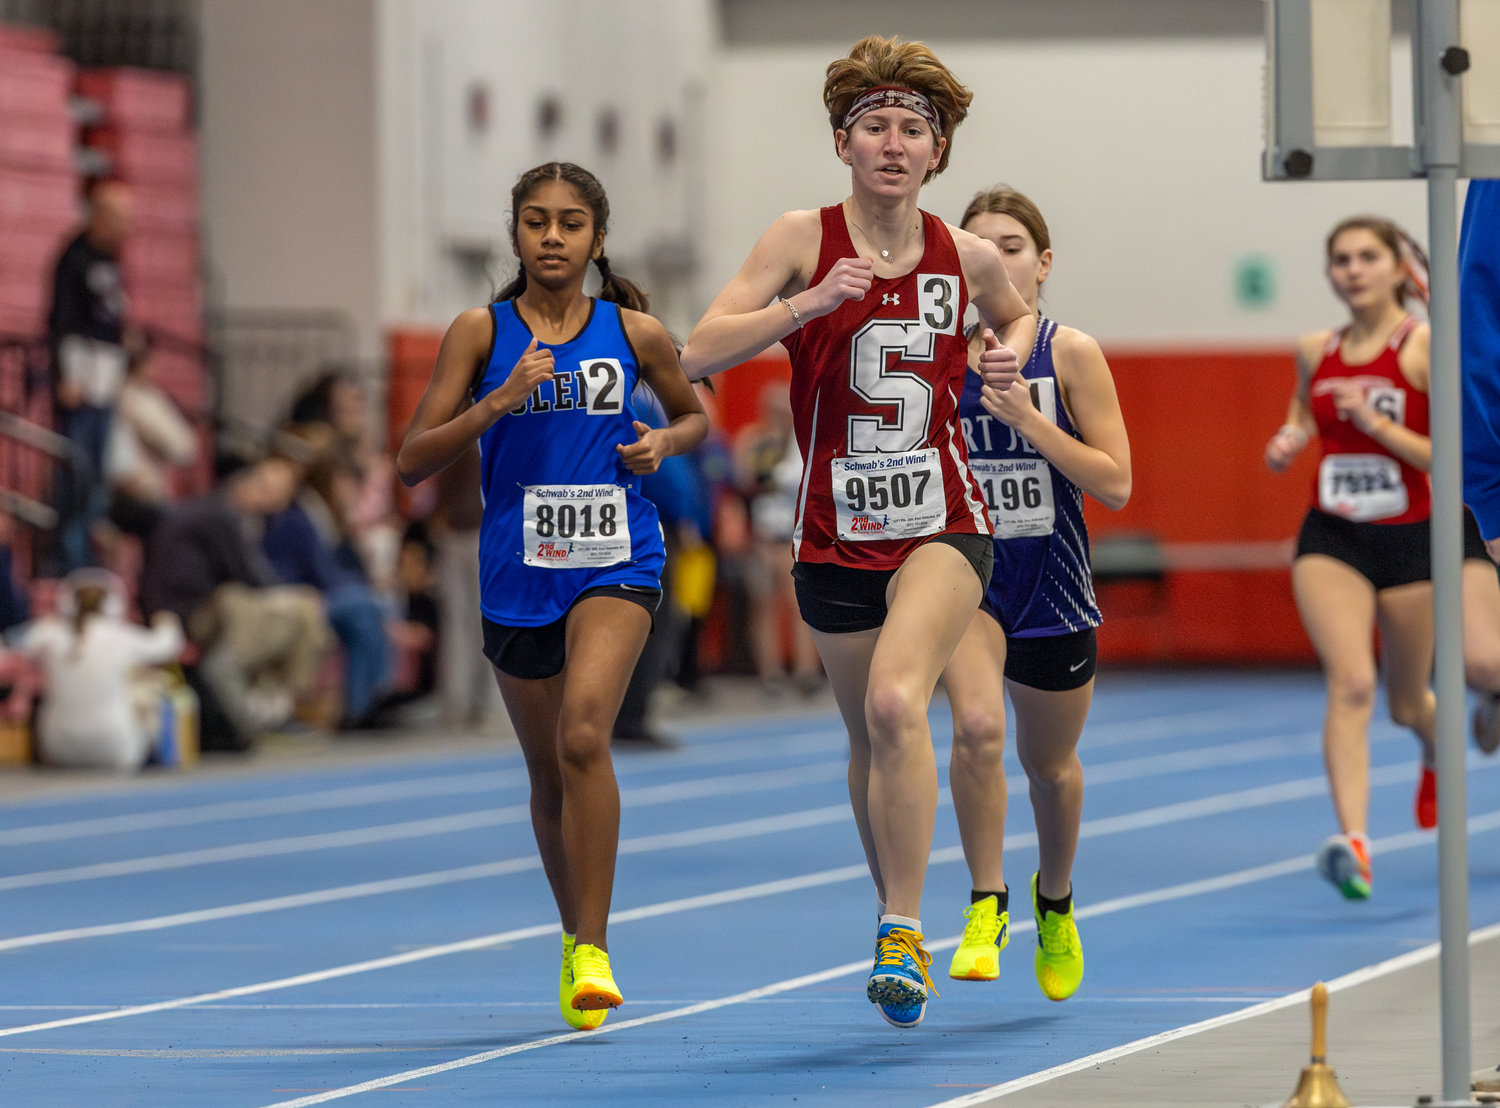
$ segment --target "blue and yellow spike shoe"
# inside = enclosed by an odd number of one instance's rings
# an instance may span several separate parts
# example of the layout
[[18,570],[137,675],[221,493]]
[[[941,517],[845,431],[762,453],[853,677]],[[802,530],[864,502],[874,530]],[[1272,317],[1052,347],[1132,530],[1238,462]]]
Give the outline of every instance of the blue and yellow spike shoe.
[[967,920],[961,942],[950,963],[949,976],[954,979],[980,981],[995,981],[999,975],[998,953],[1008,945],[1008,911],[998,912],[998,898],[991,894],[972,905],[963,912]]
[[1347,900],[1368,900],[1372,890],[1372,874],[1367,846],[1363,836],[1350,836],[1341,834],[1328,837],[1318,851],[1316,864],[1320,875],[1336,887]]
[[1032,876],[1031,890],[1038,935],[1034,961],[1036,978],[1043,994],[1053,1001],[1065,1000],[1076,992],[1084,976],[1084,960],[1070,902],[1067,914],[1059,914],[1050,910],[1043,912],[1038,905],[1038,873]]
[[884,1019],[896,1028],[909,1029],[921,1023],[929,994],[937,995],[927,971],[932,959],[922,946],[923,935],[912,928],[893,922],[882,922],[878,932],[876,957],[867,988],[867,998],[877,1005]]
[[560,1010],[566,1023],[575,1030],[591,1030],[601,1025],[606,1019],[609,1009],[579,1010],[572,1007],[574,978],[573,973],[573,959],[575,936],[563,933],[563,952],[559,991]]
[[573,982],[571,996],[571,1008],[581,1012],[598,1011],[620,1006],[624,1000],[612,976],[608,954],[596,946],[589,944],[577,944],[574,949],[572,961]]

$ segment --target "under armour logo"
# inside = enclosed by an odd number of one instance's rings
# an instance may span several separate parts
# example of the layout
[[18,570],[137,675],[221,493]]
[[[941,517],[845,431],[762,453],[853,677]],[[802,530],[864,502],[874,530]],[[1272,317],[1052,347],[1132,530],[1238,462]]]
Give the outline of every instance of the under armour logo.
[[900,302],[900,298],[899,294],[890,293],[882,295],[882,305],[894,305],[899,306]]

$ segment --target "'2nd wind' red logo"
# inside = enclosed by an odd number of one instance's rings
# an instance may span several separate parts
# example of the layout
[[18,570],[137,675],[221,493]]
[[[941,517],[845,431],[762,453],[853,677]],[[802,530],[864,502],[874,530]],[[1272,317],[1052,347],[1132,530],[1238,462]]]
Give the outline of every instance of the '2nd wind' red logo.
[[869,515],[855,514],[851,520],[849,530],[853,532],[878,533],[885,531],[887,517],[883,516],[878,519]]
[[563,543],[550,540],[546,541],[539,541],[535,557],[541,560],[551,560],[566,561],[571,555],[573,545],[571,542]]

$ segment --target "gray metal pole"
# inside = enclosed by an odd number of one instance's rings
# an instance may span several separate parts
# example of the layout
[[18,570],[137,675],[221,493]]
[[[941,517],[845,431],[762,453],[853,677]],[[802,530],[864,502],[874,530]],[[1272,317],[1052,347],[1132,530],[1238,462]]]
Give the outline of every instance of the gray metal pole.
[[1417,44],[1421,110],[1420,143],[1428,184],[1431,303],[1431,419],[1433,500],[1431,538],[1436,642],[1435,675],[1439,820],[1439,874],[1441,957],[1442,1100],[1446,1103],[1470,1103],[1470,1019],[1468,875],[1465,770],[1465,702],[1462,636],[1462,478],[1456,190],[1461,138],[1459,77],[1444,71],[1439,58],[1459,40],[1457,0],[1420,0]]

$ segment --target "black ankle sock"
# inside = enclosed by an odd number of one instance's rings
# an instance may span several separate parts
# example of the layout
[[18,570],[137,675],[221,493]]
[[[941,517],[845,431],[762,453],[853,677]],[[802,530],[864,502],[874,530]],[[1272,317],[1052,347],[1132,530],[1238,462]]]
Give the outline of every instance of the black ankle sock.
[[1008,889],[1003,889],[997,892],[989,891],[971,890],[971,905],[976,903],[989,896],[994,896],[997,900],[997,914],[1008,910]]
[[1039,914],[1044,915],[1049,911],[1059,915],[1065,915],[1071,910],[1072,893],[1070,888],[1069,894],[1060,900],[1052,900],[1037,892],[1037,907]]

